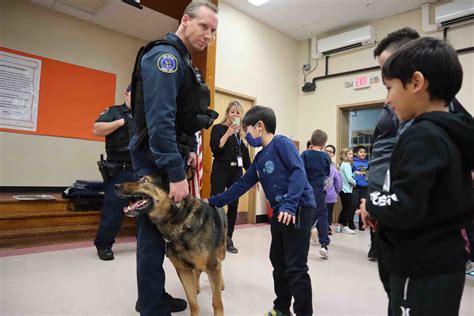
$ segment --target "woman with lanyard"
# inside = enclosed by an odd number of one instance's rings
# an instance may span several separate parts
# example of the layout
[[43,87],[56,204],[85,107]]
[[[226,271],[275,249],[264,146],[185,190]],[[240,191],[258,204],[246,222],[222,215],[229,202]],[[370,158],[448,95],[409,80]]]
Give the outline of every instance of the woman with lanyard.
[[[248,149],[242,140],[243,132],[240,121],[244,114],[243,108],[239,101],[232,101],[227,106],[224,119],[218,124],[214,125],[211,132],[210,145],[214,158],[212,167],[211,178],[211,196],[224,192],[228,188],[244,174],[242,168],[247,169],[250,165],[250,159]],[[227,216],[228,226],[226,250],[231,253],[238,253],[238,249],[234,247],[232,237],[237,216],[238,201],[228,205]]]

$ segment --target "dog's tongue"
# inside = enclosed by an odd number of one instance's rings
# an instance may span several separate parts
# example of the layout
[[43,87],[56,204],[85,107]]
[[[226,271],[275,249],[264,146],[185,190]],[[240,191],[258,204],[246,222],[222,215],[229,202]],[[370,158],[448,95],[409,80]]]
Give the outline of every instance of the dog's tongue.
[[134,211],[142,205],[143,204],[147,202],[144,200],[140,200],[128,206],[124,207],[123,211],[126,215],[131,216],[129,215],[134,216],[138,215],[138,213]]

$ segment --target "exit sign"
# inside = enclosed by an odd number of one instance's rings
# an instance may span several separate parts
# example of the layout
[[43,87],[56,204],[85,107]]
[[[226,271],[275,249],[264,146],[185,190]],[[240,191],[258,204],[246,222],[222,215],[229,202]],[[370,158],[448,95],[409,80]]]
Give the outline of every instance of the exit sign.
[[371,81],[369,76],[359,76],[361,77],[356,77],[354,81],[354,89],[360,89],[370,87]]

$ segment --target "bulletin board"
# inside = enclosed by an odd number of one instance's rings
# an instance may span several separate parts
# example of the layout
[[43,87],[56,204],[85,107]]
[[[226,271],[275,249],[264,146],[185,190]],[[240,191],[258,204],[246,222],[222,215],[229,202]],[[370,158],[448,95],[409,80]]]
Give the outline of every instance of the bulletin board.
[[104,141],[104,137],[97,137],[92,134],[93,124],[99,115],[106,108],[114,104],[115,100],[116,74],[114,74],[51,59],[7,48],[0,47],[0,51],[21,55],[41,60],[41,73],[38,109],[37,128],[35,132],[4,128],[0,128],[0,131],[16,133],[51,136],[80,139]]

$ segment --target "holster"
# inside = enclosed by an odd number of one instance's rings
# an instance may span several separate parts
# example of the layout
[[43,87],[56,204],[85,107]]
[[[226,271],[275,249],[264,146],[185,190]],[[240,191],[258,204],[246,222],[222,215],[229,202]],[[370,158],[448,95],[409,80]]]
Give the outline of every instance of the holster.
[[100,155],[100,160],[98,161],[97,162],[99,170],[103,179],[104,183],[107,183],[110,179],[107,168],[106,169],[105,163],[104,165],[105,160],[103,160],[103,155]]
[[125,163],[108,161],[103,159],[103,155],[101,155],[100,159],[97,163],[100,171],[103,178],[104,182],[108,182],[111,178],[116,176],[117,175],[123,170],[127,170],[127,168],[131,168],[131,166]]

